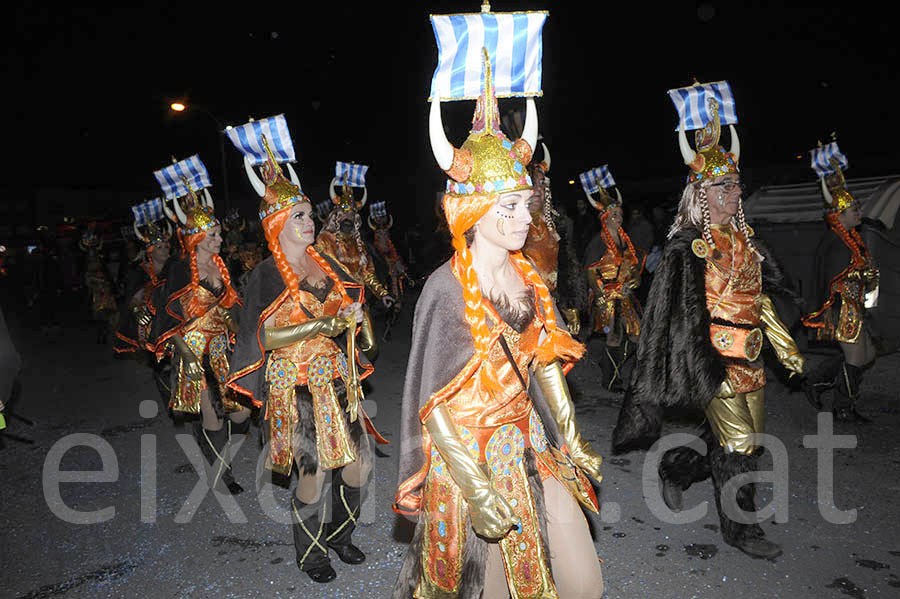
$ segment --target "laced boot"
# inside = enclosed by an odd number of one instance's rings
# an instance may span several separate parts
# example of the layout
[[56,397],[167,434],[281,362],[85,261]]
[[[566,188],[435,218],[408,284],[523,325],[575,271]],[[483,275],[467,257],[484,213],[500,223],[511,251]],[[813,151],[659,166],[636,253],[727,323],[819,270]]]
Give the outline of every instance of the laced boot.
[[212,468],[213,476],[211,487],[215,488],[220,479],[230,493],[235,496],[245,490],[234,479],[229,461],[226,459],[230,435],[228,424],[215,432],[204,428],[198,422],[195,426],[195,435],[203,455]]
[[291,504],[292,532],[296,555],[296,562],[299,569],[307,574],[314,582],[326,583],[336,579],[336,572],[331,566],[325,543],[325,525],[324,502],[321,498],[317,503],[307,504],[292,496]]
[[332,516],[327,528],[328,533],[326,541],[329,548],[333,549],[343,562],[354,565],[363,563],[366,558],[365,554],[351,542],[351,535],[355,529],[360,512],[362,493],[362,488],[347,485],[339,473],[333,481],[331,489],[332,499]]
[[856,408],[858,402],[859,390],[863,374],[863,368],[844,362],[838,376],[834,406],[832,411],[835,419],[842,422],[862,424],[872,422],[868,418],[859,413]]

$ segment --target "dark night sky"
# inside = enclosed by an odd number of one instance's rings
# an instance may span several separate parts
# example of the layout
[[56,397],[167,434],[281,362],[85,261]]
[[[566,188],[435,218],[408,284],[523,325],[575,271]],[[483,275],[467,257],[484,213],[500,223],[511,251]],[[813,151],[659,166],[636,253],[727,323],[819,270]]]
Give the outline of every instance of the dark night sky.
[[[17,8],[5,61],[7,115],[16,138],[8,141],[30,185],[64,185],[156,191],[152,173],[174,154],[180,158],[198,152],[217,180],[219,163],[215,123],[202,113],[171,114],[168,103],[181,98],[205,107],[227,125],[284,112],[293,133],[306,193],[323,191],[336,159],[369,163],[372,193],[393,203],[431,195],[439,178],[426,139],[427,93],[437,56],[428,13],[478,12],[479,0],[461,2],[241,4],[240,11],[201,3],[157,4],[151,9],[47,8],[32,4]],[[745,168],[798,164],[792,158],[836,130],[844,151],[861,173],[866,162],[898,164],[897,48],[890,20],[869,3],[844,3],[837,9],[772,2],[722,2],[614,3],[534,2],[493,2],[493,10],[550,9],[544,32],[544,97],[538,101],[541,127],[554,157],[554,176],[570,178],[582,170],[607,161],[619,181],[683,174],[673,130],[676,116],[665,90],[699,81],[730,80],[736,99]],[[443,110],[449,138],[458,144],[464,139],[474,103],[461,101]],[[237,151],[226,145],[232,193],[248,193]],[[501,111],[520,106],[523,100],[501,100]]]

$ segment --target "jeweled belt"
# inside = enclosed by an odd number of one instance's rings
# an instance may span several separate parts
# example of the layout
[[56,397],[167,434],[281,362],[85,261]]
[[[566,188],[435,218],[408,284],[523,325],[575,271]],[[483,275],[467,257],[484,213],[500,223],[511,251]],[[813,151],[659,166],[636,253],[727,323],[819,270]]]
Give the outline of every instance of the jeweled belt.
[[759,327],[745,328],[717,323],[710,323],[710,336],[712,344],[722,356],[747,360],[752,362],[758,358],[762,347],[762,332]]

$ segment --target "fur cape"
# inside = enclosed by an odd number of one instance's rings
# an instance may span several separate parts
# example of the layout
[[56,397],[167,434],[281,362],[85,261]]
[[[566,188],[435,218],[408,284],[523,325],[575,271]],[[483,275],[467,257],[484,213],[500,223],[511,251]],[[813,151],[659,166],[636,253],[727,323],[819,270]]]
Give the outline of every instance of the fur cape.
[[[613,452],[617,453],[651,445],[660,436],[663,408],[680,408],[702,412],[714,396],[726,375],[725,364],[711,342],[709,332],[711,318],[706,305],[705,273],[706,261],[693,254],[691,243],[702,236],[696,228],[685,228],[674,235],[666,245],[652,283],[644,310],[635,364],[613,435]],[[754,236],[753,243],[764,258],[762,265],[762,291],[772,298],[797,303],[799,298],[790,287],[782,270],[768,249]]]

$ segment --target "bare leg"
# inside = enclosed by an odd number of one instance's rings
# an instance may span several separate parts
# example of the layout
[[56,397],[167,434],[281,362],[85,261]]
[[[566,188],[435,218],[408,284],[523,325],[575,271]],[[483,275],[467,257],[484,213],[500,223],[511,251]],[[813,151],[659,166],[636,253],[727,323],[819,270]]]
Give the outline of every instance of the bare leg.
[[218,417],[211,403],[209,391],[204,389],[201,394],[201,399],[200,408],[203,428],[212,431],[217,431],[221,429],[223,425],[223,420]]
[[363,487],[368,481],[373,467],[371,453],[369,446],[369,436],[365,433],[360,436],[358,454],[359,458],[341,469],[341,476],[343,480],[348,486],[355,487]]
[[[489,543],[488,546],[485,564],[485,581],[482,599],[508,599],[510,596],[499,544],[497,543]],[[468,534],[474,534],[471,530]]]
[[579,505],[572,497],[568,490],[552,477],[544,480],[544,492],[546,511],[547,532],[552,573],[561,599],[599,599],[603,594],[603,582],[601,566],[590,534],[588,524]]
[[236,424],[240,424],[244,422],[249,418],[251,414],[251,410],[247,408],[242,408],[241,410],[229,414],[229,417],[232,422]]

